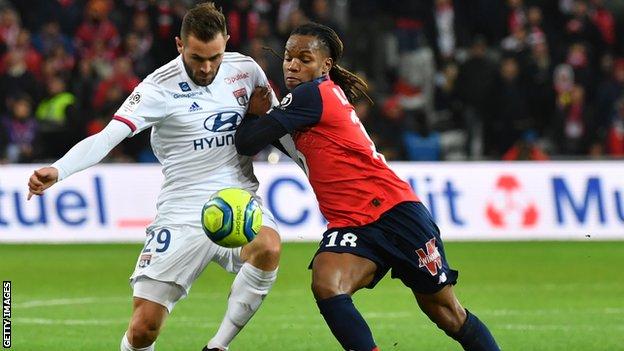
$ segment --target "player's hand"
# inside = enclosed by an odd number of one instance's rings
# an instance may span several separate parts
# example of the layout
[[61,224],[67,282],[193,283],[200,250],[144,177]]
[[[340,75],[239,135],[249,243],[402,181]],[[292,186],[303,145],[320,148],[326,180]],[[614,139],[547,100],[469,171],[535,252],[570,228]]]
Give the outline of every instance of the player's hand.
[[30,200],[33,195],[41,195],[48,188],[58,181],[58,170],[53,167],[45,167],[34,171],[29,180],[28,185],[29,189],[29,193],[27,199]]
[[260,116],[265,114],[272,106],[272,93],[270,87],[260,86],[255,88],[250,97],[248,106],[247,113]]

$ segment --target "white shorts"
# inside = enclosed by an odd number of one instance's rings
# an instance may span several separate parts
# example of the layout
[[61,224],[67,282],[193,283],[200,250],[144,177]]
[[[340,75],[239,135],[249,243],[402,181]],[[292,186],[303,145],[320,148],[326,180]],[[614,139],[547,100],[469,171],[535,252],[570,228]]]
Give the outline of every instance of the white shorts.
[[[186,225],[169,225],[148,228],[146,242],[140,253],[133,273],[130,278],[130,283],[134,288],[137,280],[147,278],[162,282],[168,282],[177,285],[183,289],[182,299],[187,295],[193,283],[212,260],[217,263],[230,273],[237,273],[244,263],[240,256],[241,248],[226,248],[215,244],[206,236],[201,227]],[[263,208],[263,221],[261,225],[277,230],[277,225],[272,215],[267,209]],[[133,296],[144,298],[164,305],[162,301],[170,301],[166,296],[160,296],[155,292],[147,296],[138,296],[136,288]],[[172,304],[167,303],[166,307],[171,311],[176,301]]]
[[181,286],[171,282],[164,282],[156,280],[143,276],[136,279],[133,286],[134,290],[133,295],[136,298],[140,298],[154,302],[166,307],[169,313],[171,313],[176,303],[187,294]]

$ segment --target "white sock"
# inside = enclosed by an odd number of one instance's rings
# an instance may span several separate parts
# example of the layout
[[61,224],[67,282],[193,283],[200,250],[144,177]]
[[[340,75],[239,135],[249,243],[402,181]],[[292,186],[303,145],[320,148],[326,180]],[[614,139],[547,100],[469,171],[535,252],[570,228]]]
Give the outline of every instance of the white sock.
[[123,337],[121,342],[120,349],[122,351],[155,351],[155,346],[154,348],[155,343],[153,343],[149,346],[142,348],[136,348],[131,345],[127,337],[127,333],[125,333]]
[[215,336],[207,344],[208,348],[217,348],[225,350],[233,339],[252,317],[259,307],[275,281],[277,276],[277,269],[273,271],[264,271],[255,267],[248,263],[244,263],[234,280],[228,301],[228,306],[223,320]]

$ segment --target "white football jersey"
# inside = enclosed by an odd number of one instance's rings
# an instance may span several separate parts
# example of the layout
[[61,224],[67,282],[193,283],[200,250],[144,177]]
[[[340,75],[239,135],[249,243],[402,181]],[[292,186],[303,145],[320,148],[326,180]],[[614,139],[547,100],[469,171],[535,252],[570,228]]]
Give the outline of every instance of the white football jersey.
[[214,192],[227,187],[239,187],[255,193],[259,184],[253,172],[252,158],[237,154],[234,142],[234,134],[246,111],[249,97],[256,86],[268,86],[268,81],[264,73],[254,60],[238,53],[226,52],[218,72],[213,82],[205,87],[195,85],[186,73],[181,55],[155,71],[141,82],[118,110],[113,118],[125,123],[130,127],[133,135],[152,126],[151,137],[152,149],[163,167],[164,180],[158,200],[156,218],[152,225],[184,224],[199,226],[202,206]]

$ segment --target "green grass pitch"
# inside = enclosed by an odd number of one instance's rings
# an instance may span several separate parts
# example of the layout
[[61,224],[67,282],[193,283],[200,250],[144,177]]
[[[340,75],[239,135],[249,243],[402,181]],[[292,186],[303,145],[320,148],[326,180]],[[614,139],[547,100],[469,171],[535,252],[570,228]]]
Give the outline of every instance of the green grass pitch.
[[[503,350],[558,350],[573,351],[624,350],[624,242],[526,242],[470,243],[450,242],[446,244],[447,254],[452,266],[460,271],[460,279],[456,291],[462,303],[487,323]],[[2,245],[0,249],[0,278],[12,281],[12,349],[20,351],[117,350],[131,312],[131,291],[127,282],[141,245]],[[310,277],[307,264],[317,244],[285,244],[278,281],[257,314],[231,345],[231,350],[340,350],[339,344],[335,341],[318,312],[309,289]],[[462,350],[420,313],[410,292],[397,281],[386,277],[375,290],[363,290],[355,295],[355,302],[369,323],[381,350]],[[216,329],[224,312],[227,294],[233,277],[212,264],[194,285],[188,298],[179,303],[157,341],[157,350],[199,351]]]

